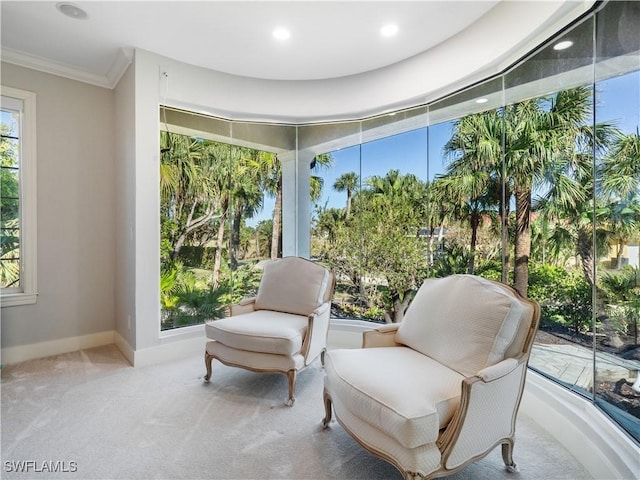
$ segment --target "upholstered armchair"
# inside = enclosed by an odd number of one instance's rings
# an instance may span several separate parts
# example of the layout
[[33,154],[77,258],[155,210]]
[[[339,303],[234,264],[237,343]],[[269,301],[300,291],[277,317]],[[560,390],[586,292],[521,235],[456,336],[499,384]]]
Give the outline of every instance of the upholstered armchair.
[[257,372],[282,373],[288,377],[289,391],[287,405],[292,406],[295,400],[295,385],[297,373],[310,364],[325,350],[330,316],[330,306],[335,284],[335,277],[329,270],[311,261],[297,257],[287,257],[266,263],[256,297],[248,298],[230,307],[229,317],[206,322],[205,329],[208,339],[205,350],[206,382],[211,379],[212,359],[217,359],[226,365],[238,367]]
[[326,353],[324,397],[326,414],[323,423],[326,429],[332,418],[332,412],[347,432],[367,450],[395,465],[406,478],[433,478],[449,475],[483,457],[501,443],[504,462],[511,471],[516,469],[512,458],[516,418],[524,386],[528,360],[539,319],[539,307],[535,302],[522,298],[512,289],[502,284],[471,275],[455,275],[446,278],[426,280],[417,293],[400,324],[389,324],[364,334],[363,349],[330,350]]

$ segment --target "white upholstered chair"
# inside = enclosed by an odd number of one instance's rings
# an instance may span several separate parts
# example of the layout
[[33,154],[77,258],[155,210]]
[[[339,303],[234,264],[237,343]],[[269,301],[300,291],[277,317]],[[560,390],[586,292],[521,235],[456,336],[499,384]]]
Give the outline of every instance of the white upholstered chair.
[[288,377],[289,391],[287,404],[291,406],[295,400],[295,385],[297,373],[311,363],[325,350],[330,316],[330,306],[335,284],[334,275],[329,270],[309,260],[297,257],[286,257],[266,263],[256,297],[248,298],[230,307],[229,317],[206,322],[205,329],[208,339],[205,351],[206,381],[210,381],[212,362],[214,358],[229,366],[234,366],[258,372],[281,373]]
[[406,478],[433,478],[448,475],[483,457],[501,443],[504,462],[511,471],[516,469],[512,458],[516,417],[524,386],[528,360],[539,319],[539,307],[535,302],[522,298],[508,286],[471,275],[454,275],[446,278],[426,280],[417,293],[400,324],[389,324],[364,334],[363,349],[328,350],[325,357],[325,381],[324,394],[326,414],[323,423],[326,428],[332,419],[332,411],[345,430],[367,450],[395,465]]

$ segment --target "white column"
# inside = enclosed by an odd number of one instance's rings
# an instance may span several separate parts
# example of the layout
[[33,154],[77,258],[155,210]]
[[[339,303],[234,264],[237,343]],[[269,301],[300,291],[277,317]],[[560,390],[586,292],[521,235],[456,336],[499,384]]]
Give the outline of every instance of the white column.
[[308,258],[310,254],[310,165],[314,156],[308,152],[300,151],[301,152],[292,151],[285,154],[279,154],[278,156],[282,164],[283,186],[283,210],[282,214],[283,230],[282,247],[284,256],[299,256]]

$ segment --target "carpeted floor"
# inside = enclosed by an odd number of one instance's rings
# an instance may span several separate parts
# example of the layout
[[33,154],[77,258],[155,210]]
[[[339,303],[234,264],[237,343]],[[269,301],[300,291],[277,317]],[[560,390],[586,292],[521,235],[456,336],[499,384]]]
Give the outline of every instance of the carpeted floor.
[[[113,345],[7,366],[2,371],[1,439],[2,478],[127,479],[401,479],[399,472],[392,466],[366,452],[334,421],[326,431],[320,427],[324,412],[322,400],[322,372],[319,361],[298,375],[296,404],[291,408],[284,406],[287,388],[286,378],[281,375],[258,374],[214,363],[212,383],[203,384],[204,364],[200,355],[170,363],[138,368],[131,367]],[[521,472],[511,475],[504,470],[499,447],[486,458],[449,478],[478,480],[583,479],[591,478],[569,453],[529,419],[521,415],[518,421],[515,459]]]

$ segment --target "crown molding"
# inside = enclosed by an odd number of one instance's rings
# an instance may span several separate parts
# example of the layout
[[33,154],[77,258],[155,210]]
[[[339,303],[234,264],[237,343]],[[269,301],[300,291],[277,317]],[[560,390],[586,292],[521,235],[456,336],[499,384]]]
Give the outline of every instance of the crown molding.
[[49,59],[6,47],[2,46],[0,52],[0,59],[5,62],[47,73],[82,82],[105,88],[112,89],[116,86],[118,82],[132,61],[133,55],[133,50],[128,51],[124,49],[120,49],[113,64],[106,75],[97,74],[77,67],[62,63],[53,61]]

